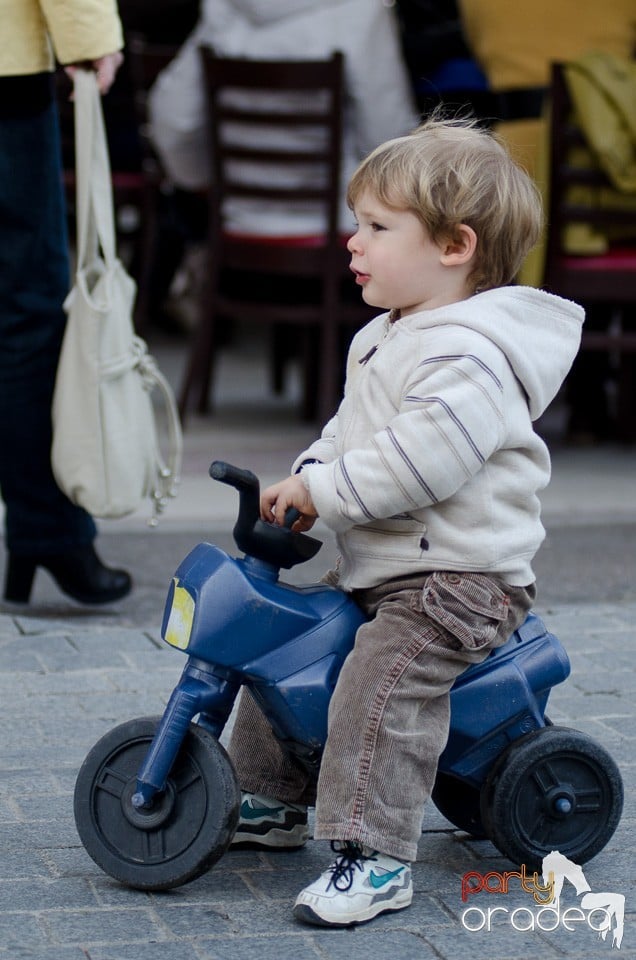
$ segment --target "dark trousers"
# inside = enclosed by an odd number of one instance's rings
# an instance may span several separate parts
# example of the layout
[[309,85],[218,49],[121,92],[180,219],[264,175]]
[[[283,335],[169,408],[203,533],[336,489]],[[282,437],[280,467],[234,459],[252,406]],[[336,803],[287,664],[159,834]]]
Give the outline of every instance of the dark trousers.
[[[83,510],[73,505],[58,489],[50,467],[52,393],[65,321],[63,302],[69,290],[69,266],[57,115],[54,99],[42,92],[51,87],[49,78],[41,74],[41,84],[34,83],[36,78],[0,78],[0,92],[6,108],[0,107],[0,493],[5,505],[5,530],[8,549],[17,554],[50,554],[91,542],[97,533],[92,518]],[[11,96],[3,84],[11,80]]]

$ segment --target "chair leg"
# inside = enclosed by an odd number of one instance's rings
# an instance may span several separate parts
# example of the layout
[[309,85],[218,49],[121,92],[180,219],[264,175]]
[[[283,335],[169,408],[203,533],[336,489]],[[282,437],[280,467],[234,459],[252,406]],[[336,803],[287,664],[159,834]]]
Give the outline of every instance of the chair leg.
[[136,332],[145,337],[150,326],[150,289],[158,219],[157,216],[155,188],[148,185],[145,189],[142,211],[143,222],[140,230],[137,291],[134,313],[134,324]]
[[196,379],[196,351],[191,347],[187,356],[185,372],[182,381],[178,398],[178,410],[182,424],[185,424],[186,416],[188,410],[190,395],[193,386]]
[[616,438],[619,442],[628,444],[636,441],[636,354],[624,352],[620,355],[618,363],[617,382]]
[[326,379],[322,377],[322,385],[319,391],[317,407],[318,413],[318,419],[321,425],[327,423],[334,415],[337,409],[339,400],[334,387],[335,382],[330,375]]
[[284,389],[285,369],[288,361],[295,351],[289,348],[290,330],[289,325],[276,323],[272,325],[270,345],[270,382],[271,388],[276,395],[281,395]]
[[323,318],[321,324],[318,358],[319,379],[317,403],[317,411],[321,424],[326,423],[335,413],[340,397],[340,356],[338,340],[338,299],[336,281],[330,277],[326,282],[323,303]]
[[212,278],[209,286],[205,284],[199,307],[199,318],[197,327],[192,336],[185,372],[179,396],[178,407],[182,421],[184,421],[192,391],[198,388],[196,403],[197,412],[204,414],[211,410],[210,394],[212,382],[212,367],[214,362],[216,309],[215,298],[211,296],[209,287],[215,283]]
[[185,419],[192,392],[198,389],[195,406],[196,411],[203,414],[209,412],[211,406],[209,398],[211,357],[212,351],[212,340],[211,331],[204,321],[199,326],[193,337],[187,361],[186,369],[179,396],[178,409],[183,422]]
[[318,377],[319,365],[317,361],[319,346],[319,336],[316,328],[308,326],[300,329],[301,341],[301,354],[302,386],[301,417],[304,422],[315,422],[318,417],[318,399],[320,388]]

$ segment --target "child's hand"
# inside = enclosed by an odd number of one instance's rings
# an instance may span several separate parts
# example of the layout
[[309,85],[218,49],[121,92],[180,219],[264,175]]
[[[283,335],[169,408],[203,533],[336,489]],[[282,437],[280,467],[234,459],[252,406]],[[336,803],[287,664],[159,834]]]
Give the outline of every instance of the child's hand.
[[293,525],[292,529],[298,532],[307,531],[314,525],[317,513],[309,492],[299,475],[295,475],[270,486],[262,492],[260,502],[261,518],[267,522],[273,522],[283,526],[286,510],[293,505],[302,515]]

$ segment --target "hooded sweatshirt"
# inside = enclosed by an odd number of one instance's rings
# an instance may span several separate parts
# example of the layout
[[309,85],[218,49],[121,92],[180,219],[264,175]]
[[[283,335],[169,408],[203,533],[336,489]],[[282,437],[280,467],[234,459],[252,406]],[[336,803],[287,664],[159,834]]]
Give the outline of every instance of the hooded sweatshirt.
[[453,304],[395,319],[385,313],[374,319],[355,336],[350,348],[344,397],[335,417],[325,426],[321,438],[299,456],[292,469],[300,469],[321,519],[337,534],[339,586],[346,590],[369,587],[396,577],[441,570],[498,574],[511,585],[525,586],[534,581],[531,562],[544,537],[538,492],[547,485],[551,471],[548,450],[532,425],[556,395],[578,350],[584,313],[580,306],[537,289],[504,286]]
[[[381,0],[204,0],[199,24],[174,61],[160,75],[149,97],[151,135],[168,173],[177,186],[191,190],[205,189],[210,180],[210,160],[202,69],[198,46],[211,45],[219,55],[261,59],[326,59],[339,49],[344,55],[345,82],[340,222],[342,229],[351,232],[352,218],[345,201],[346,185],[359,161],[379,143],[408,132],[418,121],[407,71],[402,57],[396,16]],[[325,226],[312,210],[282,207],[265,202],[244,201],[226,211],[228,229],[261,235],[297,235],[319,233]],[[293,148],[295,138],[313,136],[307,128],[279,129],[275,146]],[[232,134],[236,142],[248,142],[254,128],[242,132],[235,123]],[[252,101],[261,103],[273,95],[258,90]]]

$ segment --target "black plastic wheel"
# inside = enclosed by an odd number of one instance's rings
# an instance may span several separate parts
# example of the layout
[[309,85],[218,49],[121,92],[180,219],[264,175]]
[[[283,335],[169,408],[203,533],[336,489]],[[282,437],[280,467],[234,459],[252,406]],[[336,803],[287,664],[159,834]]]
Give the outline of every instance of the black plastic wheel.
[[181,885],[202,875],[223,855],[234,834],[239,817],[240,794],[232,764],[224,749],[209,732],[192,723],[171,772],[165,789],[149,810],[139,810],[132,805],[131,798],[136,789],[137,775],[159,723],[160,717],[148,717],[128,721],[115,728],[98,741],[86,757],[77,777],[74,800],[75,821],[79,835],[89,855],[105,872],[127,886],[145,890],[165,890]]
[[481,792],[478,788],[452,775],[438,771],[431,797],[439,812],[454,825],[477,839],[485,838],[486,833],[481,816],[480,804]]
[[548,852],[557,851],[581,865],[593,857],[606,845],[617,827],[622,812],[623,790],[621,775],[613,759],[603,747],[581,732],[564,727],[548,726],[517,740],[497,759],[482,788],[481,814],[486,833],[502,854],[518,865],[524,864],[536,868]]

